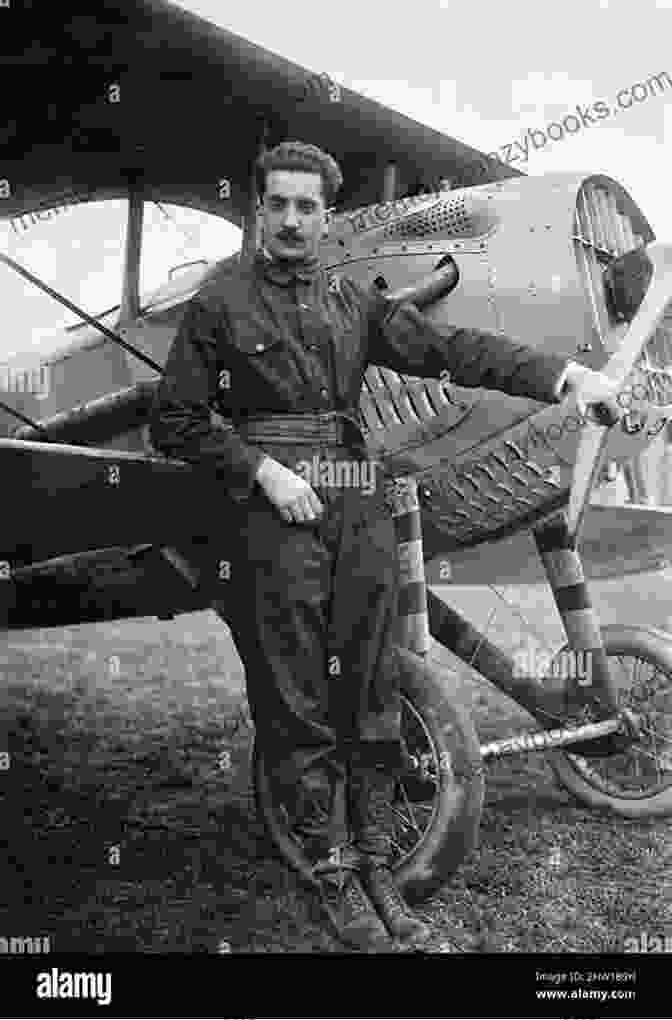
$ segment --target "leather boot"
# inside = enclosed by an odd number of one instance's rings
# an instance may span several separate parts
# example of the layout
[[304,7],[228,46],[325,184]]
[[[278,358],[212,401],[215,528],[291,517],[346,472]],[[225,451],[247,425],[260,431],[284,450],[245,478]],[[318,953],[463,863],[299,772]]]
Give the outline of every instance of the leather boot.
[[362,869],[362,878],[364,887],[391,935],[407,945],[419,945],[427,941],[431,934],[430,928],[410,910],[397,887],[392,871],[387,866],[376,863],[375,859],[371,859]]
[[329,778],[325,771],[315,768],[303,774],[296,786],[295,797],[291,813],[291,828],[294,836],[301,845],[304,852],[311,861],[315,861],[327,855],[331,844],[329,836],[330,810],[330,787]]
[[396,885],[389,863],[391,840],[389,832],[395,780],[379,768],[365,768],[353,765],[350,780],[350,800],[354,845],[361,857],[360,870],[363,886],[391,935],[403,942],[417,944],[424,942],[430,937],[430,928],[414,914],[405,902]]
[[334,768],[319,764],[308,768],[292,783],[280,788],[276,795],[286,810],[288,823],[294,837],[301,846],[304,853],[312,863],[327,858],[331,847],[345,845],[348,840],[344,786],[344,778],[334,773]]
[[337,936],[345,944],[364,952],[372,953],[390,951],[393,947],[387,931],[365,891],[357,872],[358,861],[351,851],[336,850],[321,869],[319,863],[315,872],[322,871],[321,885],[322,889],[322,904]]

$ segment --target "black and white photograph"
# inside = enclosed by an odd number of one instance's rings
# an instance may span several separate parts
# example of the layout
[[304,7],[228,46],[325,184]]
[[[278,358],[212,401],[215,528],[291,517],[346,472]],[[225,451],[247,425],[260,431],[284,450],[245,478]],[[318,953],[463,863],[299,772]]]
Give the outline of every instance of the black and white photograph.
[[671,0],[474,3],[427,0],[411,5],[213,0],[99,0],[89,6],[43,0],[0,0],[0,289],[4,327],[0,339],[0,818],[3,852],[0,947],[17,1016],[71,1015],[220,1017],[239,1011],[309,1017],[317,1010],[490,1017],[670,1017],[662,970],[672,951],[672,212],[667,122],[672,136]]

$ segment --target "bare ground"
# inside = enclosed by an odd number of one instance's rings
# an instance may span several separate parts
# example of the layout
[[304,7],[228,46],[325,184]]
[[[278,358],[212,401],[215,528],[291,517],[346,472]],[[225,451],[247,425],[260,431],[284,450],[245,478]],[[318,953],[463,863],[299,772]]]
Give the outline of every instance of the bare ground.
[[[0,711],[0,748],[9,750],[9,768],[1,772],[3,833],[7,849],[0,926],[1,936],[50,936],[51,952],[343,952],[327,930],[317,902],[275,854],[255,814],[250,785],[249,758],[252,732],[245,710],[243,672],[226,628],[212,612],[178,617],[171,623],[144,620],[9,634],[0,662],[4,694]],[[421,907],[435,934],[429,950],[448,952],[624,952],[626,938],[646,933],[672,939],[672,834],[669,820],[630,821],[584,809],[559,787],[542,754],[499,761],[489,766],[480,846],[441,892]],[[471,707],[482,742],[530,728],[530,718],[466,667],[458,673],[456,696]],[[451,663],[449,654],[436,647],[436,656]],[[500,634],[513,635],[510,621]]]

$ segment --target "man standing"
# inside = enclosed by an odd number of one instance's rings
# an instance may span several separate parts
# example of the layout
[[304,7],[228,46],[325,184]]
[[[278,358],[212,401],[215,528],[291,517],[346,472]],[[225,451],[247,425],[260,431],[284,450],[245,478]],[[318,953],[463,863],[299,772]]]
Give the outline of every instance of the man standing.
[[[247,693],[258,742],[278,797],[291,809],[293,829],[320,870],[325,909],[342,941],[365,950],[388,949],[391,937],[421,943],[430,930],[404,903],[389,868],[390,840],[386,824],[396,775],[403,764],[398,663],[394,646],[398,569],[393,518],[384,504],[382,486],[336,486],[302,476],[304,464],[366,457],[365,443],[355,419],[364,373],[370,362],[415,376],[438,378],[446,369],[458,385],[489,388],[550,403],[575,390],[580,408],[613,395],[613,385],[603,374],[484,331],[450,327],[440,332],[411,304],[396,305],[345,277],[330,279],[319,264],[319,249],[342,178],[337,162],[314,145],[284,142],[257,161],[257,185],[262,206],[264,247],[248,266],[233,258],[219,265],[190,303],[168,356],[152,413],[150,433],[154,446],[168,455],[212,467],[226,485],[220,515],[229,530],[230,591],[225,610],[246,674]],[[213,425],[209,407],[214,404],[231,424]]]

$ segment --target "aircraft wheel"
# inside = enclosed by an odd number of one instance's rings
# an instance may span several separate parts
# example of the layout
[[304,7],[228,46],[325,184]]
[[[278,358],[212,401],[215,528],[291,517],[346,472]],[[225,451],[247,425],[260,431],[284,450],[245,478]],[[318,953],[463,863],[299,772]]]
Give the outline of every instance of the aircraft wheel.
[[[418,656],[400,647],[402,678],[402,733],[410,758],[409,769],[398,781],[388,826],[393,842],[392,866],[398,886],[409,902],[417,902],[430,896],[445,884],[478,843],[478,833],[484,794],[484,775],[476,731],[467,712],[453,702],[454,673],[433,663],[424,664]],[[257,808],[272,839],[284,857],[311,884],[315,882],[310,864],[290,831],[287,813],[281,804],[273,803],[262,753],[255,745],[252,767]]]
[[549,751],[549,760],[560,783],[589,807],[606,807],[623,817],[636,818],[664,816],[672,813],[672,642],[665,632],[656,628],[643,628],[614,625],[601,627],[602,637],[618,689],[618,704],[632,711],[639,719],[640,738],[620,753],[588,758],[562,750]]

